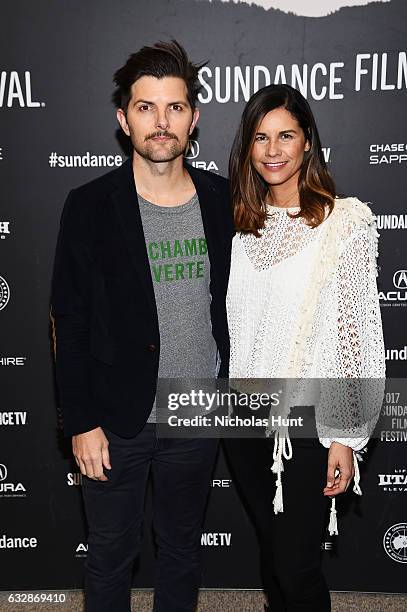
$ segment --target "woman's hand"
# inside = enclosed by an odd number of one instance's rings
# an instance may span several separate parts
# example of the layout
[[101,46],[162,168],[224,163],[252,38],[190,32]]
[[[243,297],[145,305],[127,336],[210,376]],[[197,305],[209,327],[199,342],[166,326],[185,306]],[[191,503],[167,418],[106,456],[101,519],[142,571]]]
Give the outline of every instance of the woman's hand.
[[[323,491],[324,495],[331,497],[335,496],[346,491],[354,475],[353,456],[353,449],[338,442],[333,442],[329,448],[328,459],[327,484]],[[335,477],[336,470],[340,473]]]

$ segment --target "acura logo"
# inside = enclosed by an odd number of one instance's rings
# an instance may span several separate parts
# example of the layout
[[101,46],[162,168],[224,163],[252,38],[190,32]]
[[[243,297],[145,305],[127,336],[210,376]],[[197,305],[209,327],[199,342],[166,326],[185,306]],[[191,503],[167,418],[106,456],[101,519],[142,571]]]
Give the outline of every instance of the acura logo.
[[7,469],[5,465],[4,464],[0,464],[0,481],[4,481],[7,477]]
[[394,286],[398,289],[407,289],[407,270],[398,270],[393,276],[393,282]]
[[185,158],[188,159],[195,159],[199,154],[200,149],[198,141],[194,140],[189,140],[187,148],[185,154]]

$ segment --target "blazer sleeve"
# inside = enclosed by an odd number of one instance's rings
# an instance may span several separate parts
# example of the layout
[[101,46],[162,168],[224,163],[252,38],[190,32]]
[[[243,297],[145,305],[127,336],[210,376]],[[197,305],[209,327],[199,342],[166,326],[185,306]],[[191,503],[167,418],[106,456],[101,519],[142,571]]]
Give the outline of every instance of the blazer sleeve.
[[98,426],[98,420],[92,405],[90,386],[90,315],[92,252],[91,243],[91,233],[88,208],[74,189],[68,196],[63,209],[56,249],[51,290],[51,318],[53,329],[57,384],[65,436],[86,432]]

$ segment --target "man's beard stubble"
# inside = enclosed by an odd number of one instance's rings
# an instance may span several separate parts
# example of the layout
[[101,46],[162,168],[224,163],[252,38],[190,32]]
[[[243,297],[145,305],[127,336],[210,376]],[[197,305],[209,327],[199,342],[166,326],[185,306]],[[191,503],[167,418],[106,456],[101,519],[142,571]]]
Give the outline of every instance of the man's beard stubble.
[[[175,134],[164,131],[155,132],[145,137],[143,145],[134,145],[136,152],[142,157],[150,161],[158,163],[159,162],[166,162],[171,161],[184,154],[187,144],[187,140],[184,144],[180,142],[178,138]],[[151,139],[158,136],[163,136],[173,138],[169,147],[167,142],[164,147],[160,148],[160,146],[156,147]]]

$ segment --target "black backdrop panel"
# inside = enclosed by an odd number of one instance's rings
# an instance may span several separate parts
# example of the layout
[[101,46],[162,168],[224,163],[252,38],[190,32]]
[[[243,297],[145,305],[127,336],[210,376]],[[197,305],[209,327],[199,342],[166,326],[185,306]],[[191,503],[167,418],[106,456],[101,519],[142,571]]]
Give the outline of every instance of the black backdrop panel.
[[[388,376],[404,377],[407,358],[406,319],[406,284],[402,270],[407,269],[405,176],[407,154],[405,116],[407,77],[406,50],[407,6],[404,0],[395,0],[345,8],[324,17],[310,18],[250,4],[203,0],[107,1],[2,0],[0,11],[0,169],[1,185],[0,218],[0,545],[2,589],[62,589],[82,586],[86,539],[79,479],[68,442],[62,438],[58,428],[48,317],[50,275],[61,209],[69,190],[119,165],[126,156],[119,143],[115,114],[111,101],[113,72],[141,45],[176,37],[196,62],[208,60],[207,68],[202,71],[201,118],[189,155],[192,164],[226,175],[230,146],[247,96],[269,81],[284,80],[301,88],[311,103],[318,122],[325,154],[341,192],[369,202],[378,217],[380,233],[379,282],[387,352]],[[407,526],[405,442],[373,442],[362,470],[362,498],[351,495],[340,501],[339,536],[323,542],[325,568],[331,589],[394,592],[406,592],[404,549],[400,545]],[[256,540],[221,454],[214,477],[204,532],[205,565],[203,586],[218,588],[256,588],[260,587]],[[153,583],[153,548],[150,529],[151,496],[147,498],[144,549],[133,585],[148,587]],[[404,420],[394,427],[405,434]]]

